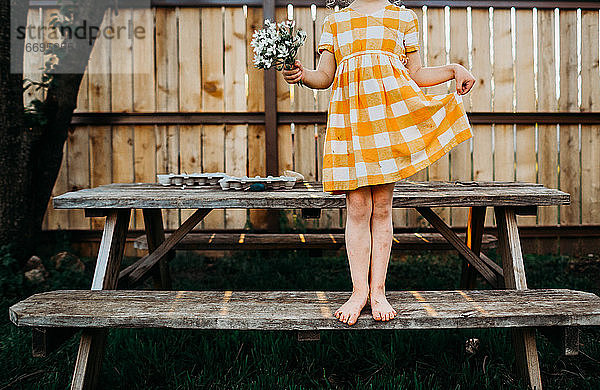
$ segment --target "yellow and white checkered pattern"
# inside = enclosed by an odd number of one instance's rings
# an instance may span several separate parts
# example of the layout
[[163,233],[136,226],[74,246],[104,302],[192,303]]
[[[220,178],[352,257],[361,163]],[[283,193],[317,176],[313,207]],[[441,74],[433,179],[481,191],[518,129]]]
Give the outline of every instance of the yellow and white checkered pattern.
[[462,98],[457,92],[446,94],[425,94],[411,77],[406,67],[406,53],[419,49],[417,15],[410,9],[390,4],[374,13],[364,14],[347,7],[325,17],[318,52],[328,50],[335,55],[337,66],[328,112],[328,118],[323,160],[323,190],[335,194],[355,189],[362,186],[389,183],[408,177],[432,164],[461,142],[473,137],[462,102]]

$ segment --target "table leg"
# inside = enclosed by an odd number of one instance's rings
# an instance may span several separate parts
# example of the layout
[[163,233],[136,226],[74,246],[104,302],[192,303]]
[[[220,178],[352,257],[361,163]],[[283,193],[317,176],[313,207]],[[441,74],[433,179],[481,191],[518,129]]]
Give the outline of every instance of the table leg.
[[[527,289],[526,279],[516,219],[515,209],[508,207],[494,207],[498,234],[498,240],[499,250],[502,260],[503,270],[506,289]],[[542,390],[542,385],[535,336],[535,329],[531,328],[511,328],[511,334],[516,357],[516,362],[517,368],[521,376],[526,379],[527,384],[534,390]]]
[[[131,210],[112,210],[107,215],[92,284],[91,290],[116,289],[117,285],[119,268],[122,260]],[[70,390],[95,389],[101,365],[108,329],[83,329]]]
[[[466,244],[476,255],[480,255],[481,249],[482,239],[484,231],[484,227],[486,211],[486,206],[481,207],[470,207],[469,209],[468,222],[466,236]],[[474,289],[476,281],[477,271],[468,261],[463,261],[463,265],[460,284],[460,289]]]
[[[165,236],[161,209],[143,209],[143,213],[146,235],[148,246],[148,252],[151,253],[155,251],[165,240]],[[164,257],[160,259],[158,263],[153,268],[153,272],[154,289],[171,290],[171,280],[169,268],[169,262],[172,258],[174,253],[171,251]]]

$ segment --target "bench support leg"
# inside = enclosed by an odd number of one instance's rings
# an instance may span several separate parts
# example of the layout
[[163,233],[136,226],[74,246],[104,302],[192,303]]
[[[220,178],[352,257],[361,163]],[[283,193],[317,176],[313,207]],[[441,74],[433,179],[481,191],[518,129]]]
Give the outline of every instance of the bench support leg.
[[[165,241],[165,236],[161,209],[143,209],[143,213],[145,228],[149,254],[153,252]],[[153,267],[153,276],[154,288],[157,290],[171,290],[171,279],[169,267],[169,262],[172,258],[174,253],[171,251],[164,257],[159,260],[158,264]]]
[[[507,207],[494,207],[498,232],[498,240],[499,250],[502,260],[505,288],[522,290],[527,288],[526,278],[517,225],[515,209]],[[517,369],[528,385],[534,390],[542,390],[542,385],[535,336],[535,329],[531,328],[512,328],[511,332],[516,358]]]
[[[483,235],[486,211],[486,206],[482,207],[470,207],[469,209],[468,222],[466,236],[466,244],[476,255],[480,255]],[[474,289],[476,284],[477,271],[468,261],[464,261],[461,275],[460,288],[466,290]]]
[[[116,289],[117,285],[119,268],[122,260],[131,210],[126,210],[109,211],[106,219],[92,283],[92,290]],[[71,390],[95,389],[101,365],[108,329],[83,329],[71,386]]]

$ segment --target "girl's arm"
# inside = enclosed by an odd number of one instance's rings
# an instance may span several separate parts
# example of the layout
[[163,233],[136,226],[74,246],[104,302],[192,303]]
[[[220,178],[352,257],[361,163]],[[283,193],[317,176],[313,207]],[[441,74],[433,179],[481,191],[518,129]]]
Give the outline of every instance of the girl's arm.
[[326,50],[321,53],[318,65],[316,70],[305,69],[299,60],[296,60],[294,67],[290,70],[282,70],[284,79],[290,84],[298,83],[301,80],[305,85],[313,89],[327,89],[332,84],[336,69],[336,63],[334,54]]
[[445,82],[449,80],[456,79],[456,89],[459,94],[466,94],[470,90],[476,80],[469,71],[461,65],[456,63],[441,66],[423,67],[421,63],[421,58],[418,50],[406,53],[408,60],[406,66],[412,79],[421,87],[426,87],[436,85]]

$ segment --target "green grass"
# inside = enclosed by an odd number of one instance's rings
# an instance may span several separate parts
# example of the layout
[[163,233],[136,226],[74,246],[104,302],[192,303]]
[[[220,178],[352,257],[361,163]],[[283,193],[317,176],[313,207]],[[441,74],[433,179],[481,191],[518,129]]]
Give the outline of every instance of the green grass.
[[[167,330],[163,329],[112,329],[110,333],[100,378],[100,389],[317,389],[525,389],[515,376],[513,351],[508,330],[494,329],[419,331],[324,331],[319,342],[297,342],[293,332]],[[230,258],[211,259],[190,253],[179,253],[172,263],[173,288],[179,290],[351,290],[349,270],[345,256],[331,257],[310,257],[304,251],[282,251],[269,253],[241,252]],[[79,342],[75,337],[48,358],[31,358],[30,329],[15,327],[8,319],[8,306],[36,292],[64,288],[89,288],[94,260],[85,258],[86,273],[54,270],[44,258],[50,277],[43,285],[33,285],[11,273],[15,265],[10,257],[0,253],[0,287],[2,309],[5,314],[0,321],[0,389],[68,389]],[[565,357],[541,335],[537,337],[544,389],[600,389],[600,328],[583,328],[581,336],[582,352],[579,356]],[[427,289],[436,290],[457,288],[462,264],[457,257],[426,254],[412,255],[390,263],[387,290]],[[573,267],[576,259],[560,256],[525,256],[529,288],[572,288],[600,294],[597,263],[586,268]],[[479,338],[482,344],[475,354],[466,353],[464,345],[468,338]],[[149,282],[142,288],[151,288]]]

